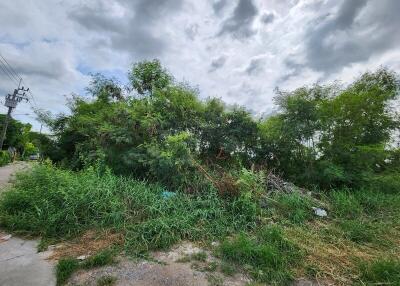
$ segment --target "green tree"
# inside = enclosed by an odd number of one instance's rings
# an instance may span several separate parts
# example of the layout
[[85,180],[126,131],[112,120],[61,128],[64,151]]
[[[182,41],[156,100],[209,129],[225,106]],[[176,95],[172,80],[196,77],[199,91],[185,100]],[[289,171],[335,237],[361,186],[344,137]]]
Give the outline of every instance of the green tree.
[[139,62],[134,64],[129,74],[129,79],[133,88],[140,94],[143,95],[147,94],[152,95],[155,89],[161,89],[165,88],[170,85],[172,80],[172,76],[163,68],[158,60],[153,60],[151,61],[145,61]]

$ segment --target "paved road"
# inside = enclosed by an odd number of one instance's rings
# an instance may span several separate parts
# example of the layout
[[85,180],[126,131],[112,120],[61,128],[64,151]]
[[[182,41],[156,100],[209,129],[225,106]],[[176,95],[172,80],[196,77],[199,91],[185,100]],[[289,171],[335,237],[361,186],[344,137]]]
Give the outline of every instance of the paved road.
[[[0,230],[0,286],[23,286],[27,285],[32,286],[52,286],[56,284],[54,273],[54,265],[45,259],[50,253],[37,253],[37,245],[38,241],[21,239],[10,235]],[[28,164],[19,162],[20,163],[11,164],[0,168],[0,192],[5,190],[8,183],[14,173],[19,170],[29,167]]]

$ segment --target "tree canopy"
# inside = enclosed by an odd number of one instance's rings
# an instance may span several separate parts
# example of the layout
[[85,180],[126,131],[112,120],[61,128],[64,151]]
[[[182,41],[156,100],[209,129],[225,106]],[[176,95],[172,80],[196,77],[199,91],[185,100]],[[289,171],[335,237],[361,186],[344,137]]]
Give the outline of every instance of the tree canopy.
[[393,101],[398,99],[399,86],[396,74],[384,68],[364,74],[351,84],[343,87],[336,84],[302,87],[292,91],[277,90],[275,100],[280,112],[263,119],[256,119],[243,107],[228,107],[221,100],[213,98],[201,100],[196,90],[175,80],[158,60],[135,63],[128,74],[130,82],[126,92],[116,81],[96,74],[87,90],[92,98],[74,97],[70,105],[71,112],[67,115],[59,115],[46,121],[56,136],[57,154],[51,156],[53,160],[63,165],[78,169],[88,164],[104,164],[117,173],[157,181],[169,188],[190,191],[200,191],[202,182],[227,176],[242,168],[248,168],[273,171],[303,186],[316,185],[325,188],[343,185],[351,187],[360,186],[383,174],[398,172],[395,162],[399,152],[389,141],[400,128],[398,111],[390,107]]

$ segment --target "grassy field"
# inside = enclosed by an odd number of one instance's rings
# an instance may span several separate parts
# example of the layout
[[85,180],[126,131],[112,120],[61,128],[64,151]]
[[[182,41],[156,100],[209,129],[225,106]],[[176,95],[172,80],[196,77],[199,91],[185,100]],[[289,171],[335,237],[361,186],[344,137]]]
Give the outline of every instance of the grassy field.
[[[166,249],[183,240],[199,241],[209,246],[212,241],[222,242],[212,250],[224,262],[221,266],[228,273],[240,269],[248,273],[255,281],[277,285],[287,285],[292,279],[300,277],[315,278],[341,285],[400,285],[400,193],[384,193],[371,190],[332,190],[328,192],[315,191],[311,194],[262,194],[248,190],[235,198],[221,198],[216,190],[210,189],[208,193],[193,195],[180,193],[166,198],[162,187],[90,168],[80,172],[62,170],[48,164],[35,166],[29,173],[18,174],[14,187],[0,197],[0,222],[2,227],[19,234],[41,236],[44,241],[78,237],[88,230],[106,230],[123,235],[121,247],[130,255],[145,255],[149,250]],[[64,258],[57,268],[60,284],[75,270],[113,261],[105,249],[93,265],[83,265],[73,259]],[[328,211],[328,217],[320,218],[314,214],[312,207],[321,207]]]

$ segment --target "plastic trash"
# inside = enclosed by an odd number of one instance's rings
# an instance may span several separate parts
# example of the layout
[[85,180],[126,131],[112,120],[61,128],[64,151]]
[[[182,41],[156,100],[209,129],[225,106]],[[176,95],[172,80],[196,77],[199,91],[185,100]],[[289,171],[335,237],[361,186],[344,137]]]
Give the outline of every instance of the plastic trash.
[[323,209],[315,207],[312,207],[312,208],[314,211],[315,215],[319,216],[320,217],[327,217],[327,211]]
[[174,192],[164,191],[163,193],[162,191],[162,196],[164,199],[168,199],[175,196],[177,194]]

